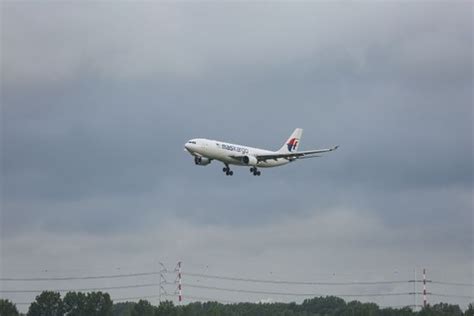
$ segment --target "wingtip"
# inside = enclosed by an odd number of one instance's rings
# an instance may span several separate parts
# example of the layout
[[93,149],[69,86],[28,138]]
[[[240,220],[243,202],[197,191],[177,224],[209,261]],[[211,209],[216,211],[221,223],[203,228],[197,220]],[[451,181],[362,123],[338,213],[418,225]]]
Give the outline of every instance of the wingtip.
[[337,150],[339,147],[339,145],[336,145],[333,149],[333,150]]

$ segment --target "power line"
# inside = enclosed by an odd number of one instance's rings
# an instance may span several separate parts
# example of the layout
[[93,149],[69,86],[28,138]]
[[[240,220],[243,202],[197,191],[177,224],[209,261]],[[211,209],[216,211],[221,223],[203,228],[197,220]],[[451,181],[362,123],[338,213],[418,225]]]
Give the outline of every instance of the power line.
[[[192,284],[183,284],[185,287],[194,288],[233,292],[253,294],[282,295],[280,296],[309,296],[313,297],[326,295],[328,294],[312,293],[277,292],[271,291],[261,291],[255,290],[235,289],[218,287]],[[122,286],[105,287],[97,288],[67,289],[56,289],[51,291],[60,292],[87,291],[107,290],[116,289],[152,287],[158,285],[157,283],[152,283],[148,284],[138,284]],[[413,292],[398,292],[394,293],[381,293],[359,294],[331,294],[329,295],[340,297],[373,297],[396,296],[413,295]],[[442,297],[448,297],[474,299],[474,297],[465,295],[434,293],[425,293],[428,295]],[[0,293],[40,293],[45,290],[1,290]],[[129,297],[113,299],[115,301],[150,298],[156,298],[157,294],[152,296]],[[188,298],[200,300],[207,300],[211,301],[215,299],[205,297],[189,296],[185,296]],[[163,294],[163,296],[169,296],[173,297],[177,294]],[[166,284],[175,284],[171,282],[166,282]],[[237,303],[237,301],[225,301],[230,302]],[[28,304],[26,303],[15,303],[18,304]],[[225,300],[217,300],[221,302]]]
[[[198,301],[205,302],[215,302],[231,304],[241,303],[241,301],[229,300],[225,300],[213,298],[197,296],[190,295],[186,295],[182,297],[184,298]],[[175,297],[176,297],[176,295],[169,294],[167,295],[164,296]]]
[[[409,280],[403,280],[359,281],[338,282],[318,281],[300,281],[278,280],[247,278],[217,275],[186,272],[188,273],[182,273],[183,276],[188,276],[215,279],[246,282],[275,284],[298,285],[333,285],[338,286],[361,285],[401,284],[411,281]],[[86,276],[49,277],[36,277],[28,278],[24,277],[12,278],[0,278],[0,281],[59,281],[82,280],[110,279],[119,278],[123,278],[143,276],[160,275],[160,273],[176,273],[173,271],[165,270],[167,271],[155,272],[142,272],[123,274],[104,275]]]
[[[183,276],[199,277],[203,278],[256,283],[277,284],[294,285],[315,285],[338,286],[365,285],[401,284],[409,282],[415,282],[412,280],[388,280],[366,281],[329,282],[327,281],[301,281],[279,280],[261,279],[237,277],[199,273],[187,272],[182,272]],[[0,281],[20,282],[51,281],[91,280],[108,279],[127,278],[145,276],[159,275],[165,273],[176,273],[174,271],[165,270],[167,271],[153,272],[142,272],[122,274],[103,275],[83,276],[50,277],[16,277],[0,278]],[[469,287],[473,287],[474,284],[457,282],[448,282],[427,280],[427,282],[434,284]],[[421,280],[417,281],[422,282]]]
[[0,278],[0,281],[58,281],[81,280],[86,280],[105,279],[124,278],[142,276],[159,275],[161,272],[141,272],[137,273],[121,274],[108,275],[86,276],[80,276],[58,277],[44,277],[26,278],[22,277],[14,278]]
[[[160,292],[159,297],[164,296],[177,296],[168,293],[163,289],[164,293],[161,294],[161,286],[167,284],[177,284],[178,280],[173,283],[167,282],[164,278],[163,274],[173,274],[177,273],[178,269],[169,270],[164,267],[159,271],[149,271],[132,273],[77,276],[51,277],[14,277],[0,278],[0,281],[22,282],[49,281],[95,280],[106,279],[115,279],[148,276],[160,276],[160,283],[131,284],[119,286],[80,288],[58,289],[52,291],[60,292],[83,291],[83,292],[92,291],[124,289],[151,287],[159,286]],[[342,286],[363,286],[427,282],[434,284],[451,286],[468,287],[474,286],[473,284],[457,282],[450,282],[426,280],[394,280],[360,281],[333,282],[325,281],[298,281],[249,278],[220,275],[189,272],[181,274],[186,277],[254,283],[281,285]],[[324,296],[328,294],[266,291],[219,287],[194,284],[182,284],[190,288],[194,288],[239,293],[276,295],[283,296],[306,297]],[[417,294],[422,294],[415,291],[413,292],[379,293],[361,294],[329,294],[340,297],[372,297],[401,296]],[[451,294],[435,293],[425,293],[432,296],[473,299],[473,296]],[[228,303],[238,303],[237,301],[221,300],[217,300],[206,297],[184,295],[187,298],[202,301],[218,301]],[[39,293],[45,290],[26,290],[0,290],[0,293]],[[158,296],[154,295],[152,296],[128,297],[115,299],[115,301],[131,300],[153,298]],[[16,303],[20,305],[28,303]]]
[[249,278],[233,277],[216,275],[197,273],[191,273],[182,273],[183,276],[189,276],[205,278],[225,280],[258,283],[278,284],[293,285],[333,285],[337,286],[360,285],[370,285],[393,284],[397,284],[408,283],[410,280],[403,280],[373,281],[355,281],[343,282],[309,281],[299,281],[277,280],[259,279]]
[[[257,294],[277,295],[286,296],[296,296],[305,297],[312,296],[310,297],[319,296],[325,296],[325,294],[315,293],[305,293],[283,292],[263,291],[255,290],[235,289],[219,287],[200,285],[193,284],[183,283],[183,286],[193,288],[205,289],[222,291],[242,293]],[[412,293],[406,292],[401,293],[383,293],[361,294],[332,294],[330,295],[341,297],[369,297],[392,296],[396,296],[409,295]]]
[[131,297],[119,298],[111,299],[115,302],[134,300],[149,299],[156,298],[159,296],[155,295],[151,295],[147,296]]
[[[117,302],[134,300],[145,299],[149,299],[159,297],[156,295],[152,295],[148,296],[144,296],[132,297],[112,298],[113,303],[114,302]],[[15,305],[28,305],[32,304],[32,302],[14,302]]]
[[435,293],[431,293],[429,294],[433,296],[444,297],[459,298],[474,299],[474,296],[463,295],[451,294],[441,294]]
[[[75,292],[73,291],[82,292],[94,291],[109,290],[120,289],[137,288],[150,287],[154,287],[158,285],[158,283],[150,283],[146,284],[139,284],[119,286],[102,287],[88,288],[80,288],[58,289],[52,289],[48,291],[61,292]],[[0,293],[40,293],[48,290],[0,290]]]
[[418,307],[422,308],[424,306],[419,304],[415,305],[411,304],[412,305],[386,305],[388,306],[383,305],[379,305],[379,308],[384,309],[395,309],[407,308]]
[[467,283],[451,282],[435,281],[433,281],[430,283],[444,285],[457,286],[470,287],[474,287],[474,284]]

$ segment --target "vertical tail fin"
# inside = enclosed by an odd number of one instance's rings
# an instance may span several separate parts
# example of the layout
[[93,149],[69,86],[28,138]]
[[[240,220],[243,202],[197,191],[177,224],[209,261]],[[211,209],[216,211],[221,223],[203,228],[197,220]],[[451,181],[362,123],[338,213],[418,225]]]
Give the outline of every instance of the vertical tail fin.
[[300,143],[303,132],[303,129],[297,127],[285,143],[279,150],[279,152],[285,153],[297,151]]

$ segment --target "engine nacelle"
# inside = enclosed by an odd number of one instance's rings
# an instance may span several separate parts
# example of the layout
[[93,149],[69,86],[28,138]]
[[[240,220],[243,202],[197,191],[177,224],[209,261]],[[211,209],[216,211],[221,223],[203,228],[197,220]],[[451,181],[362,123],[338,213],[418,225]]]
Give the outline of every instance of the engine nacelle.
[[242,158],[242,162],[247,165],[256,166],[258,162],[257,158],[253,156],[245,156]]
[[207,165],[211,163],[211,159],[204,157],[199,156],[195,156],[194,161],[196,165],[200,165],[203,166]]

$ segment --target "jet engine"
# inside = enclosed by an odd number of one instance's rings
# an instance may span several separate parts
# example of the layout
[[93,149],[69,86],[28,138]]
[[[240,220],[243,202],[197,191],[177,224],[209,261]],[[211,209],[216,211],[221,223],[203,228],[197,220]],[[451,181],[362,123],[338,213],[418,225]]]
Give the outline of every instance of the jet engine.
[[247,165],[249,165],[256,166],[258,162],[257,158],[253,156],[245,156],[243,157],[242,158],[242,162]]
[[207,165],[211,163],[211,159],[204,157],[199,156],[195,156],[194,161],[196,165],[200,165],[203,166]]

